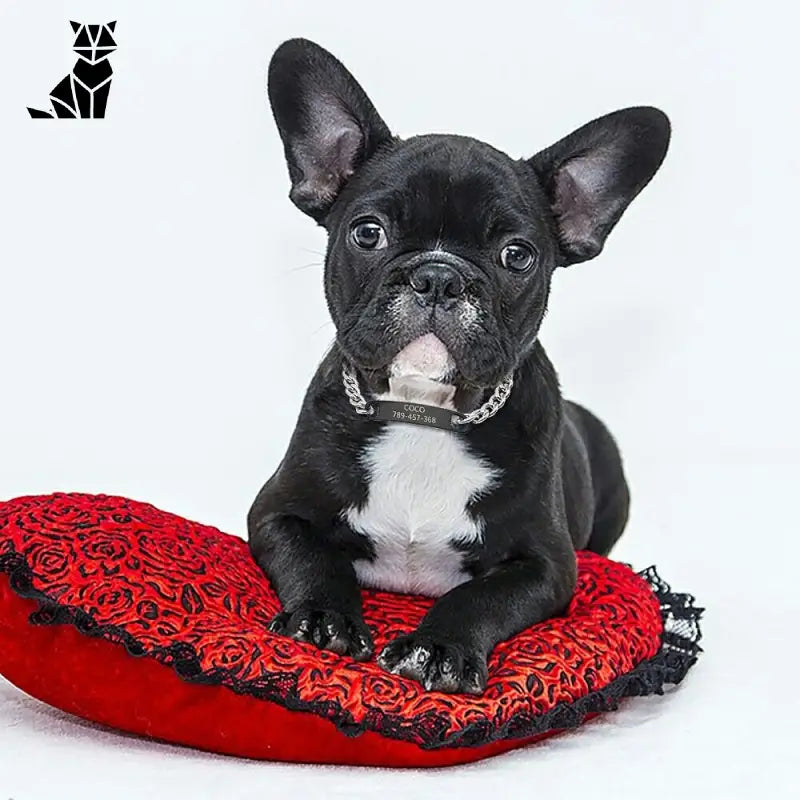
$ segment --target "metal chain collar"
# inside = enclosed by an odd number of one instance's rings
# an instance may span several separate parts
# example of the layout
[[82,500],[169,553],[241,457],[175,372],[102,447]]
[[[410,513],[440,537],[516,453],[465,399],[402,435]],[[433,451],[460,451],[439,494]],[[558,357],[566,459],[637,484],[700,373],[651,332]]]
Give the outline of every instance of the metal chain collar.
[[342,375],[345,392],[351,405],[358,414],[367,415],[371,415],[375,413],[375,409],[368,405],[366,400],[361,392],[357,379],[347,365],[343,364],[342,371]]
[[[454,415],[452,421],[453,425],[480,424],[496,414],[506,402],[513,386],[513,375],[509,374],[495,389],[490,398],[474,411],[458,416]],[[346,362],[342,367],[342,376],[345,392],[351,405],[358,414],[365,415],[373,415],[375,410],[364,397],[359,386],[357,378]]]

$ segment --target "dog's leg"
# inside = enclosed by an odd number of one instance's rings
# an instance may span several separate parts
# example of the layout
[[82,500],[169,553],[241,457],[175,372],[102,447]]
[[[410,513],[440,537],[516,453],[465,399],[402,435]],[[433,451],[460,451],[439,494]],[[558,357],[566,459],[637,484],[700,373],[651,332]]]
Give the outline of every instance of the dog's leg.
[[424,618],[416,631],[389,642],[377,659],[384,669],[421,682],[427,690],[481,694],[487,681],[487,658],[495,645],[527,627],[564,611],[574,590],[576,575],[574,557],[571,561],[572,567],[556,566],[559,562],[535,557],[506,563],[453,589],[439,599]]
[[270,515],[251,527],[250,544],[255,560],[269,578],[281,601],[284,610],[275,617],[271,625],[271,630],[359,660],[367,660],[374,653],[371,633],[363,620],[360,593],[352,561],[319,530],[299,518],[286,515]]

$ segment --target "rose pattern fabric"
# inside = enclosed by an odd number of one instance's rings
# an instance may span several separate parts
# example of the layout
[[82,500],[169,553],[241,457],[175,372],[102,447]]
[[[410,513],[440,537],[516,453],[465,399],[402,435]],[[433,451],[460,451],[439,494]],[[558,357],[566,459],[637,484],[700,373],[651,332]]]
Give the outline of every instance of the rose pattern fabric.
[[[425,747],[477,743],[495,738],[522,735],[536,718],[602,689],[660,651],[663,623],[659,601],[646,580],[626,566],[590,553],[578,553],[579,582],[567,615],[536,625],[497,646],[490,659],[488,688],[483,696],[453,696],[425,691],[418,683],[385,673],[374,662],[360,663],[268,632],[268,623],[281,606],[265,577],[251,558],[246,541],[139,502],[105,495],[59,494],[0,502],[0,572],[24,565],[41,608],[32,621],[37,624],[73,622],[92,634],[123,643],[133,654],[150,656],[172,666],[184,678],[229,686],[234,691],[303,708],[330,719],[344,731],[375,730]],[[432,603],[432,599],[365,590],[362,594],[366,620],[374,634],[377,650],[395,636],[413,630]]]

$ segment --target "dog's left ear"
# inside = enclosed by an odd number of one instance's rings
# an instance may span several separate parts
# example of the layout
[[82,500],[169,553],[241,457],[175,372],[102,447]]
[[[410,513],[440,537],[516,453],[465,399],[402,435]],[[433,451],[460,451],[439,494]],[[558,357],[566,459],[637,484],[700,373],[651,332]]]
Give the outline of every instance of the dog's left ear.
[[629,204],[651,179],[665,158],[670,136],[670,124],[666,115],[658,109],[647,107],[636,107],[615,112],[590,122],[527,161],[536,172],[551,204],[559,237],[562,264],[570,264],[591,259],[601,252],[607,236]]
[[303,211],[319,222],[323,220],[341,189],[357,168],[393,137],[362,88],[344,66],[326,50],[307,40],[293,39],[282,44],[273,55],[269,68],[268,85],[269,98],[284,148],[292,185],[289,198]]

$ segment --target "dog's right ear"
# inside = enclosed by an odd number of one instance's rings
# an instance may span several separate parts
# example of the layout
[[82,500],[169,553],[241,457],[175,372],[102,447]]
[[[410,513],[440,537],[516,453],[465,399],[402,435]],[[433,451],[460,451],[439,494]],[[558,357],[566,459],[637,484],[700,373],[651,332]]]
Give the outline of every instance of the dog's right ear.
[[271,106],[284,147],[292,186],[289,197],[300,209],[319,222],[324,218],[343,186],[357,168],[383,144],[391,140],[391,134],[362,88],[343,65],[327,51],[312,42],[302,39],[292,39],[282,44],[273,55],[269,68],[268,89]]

